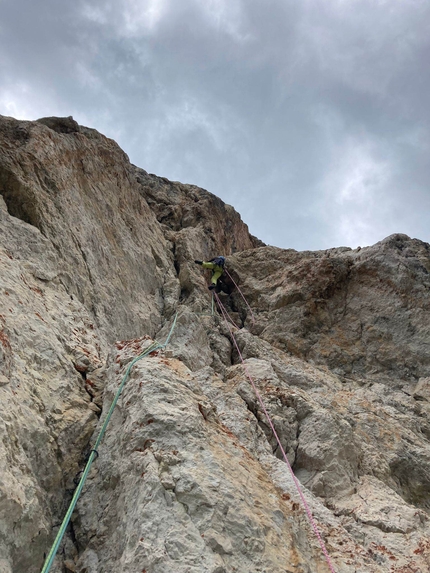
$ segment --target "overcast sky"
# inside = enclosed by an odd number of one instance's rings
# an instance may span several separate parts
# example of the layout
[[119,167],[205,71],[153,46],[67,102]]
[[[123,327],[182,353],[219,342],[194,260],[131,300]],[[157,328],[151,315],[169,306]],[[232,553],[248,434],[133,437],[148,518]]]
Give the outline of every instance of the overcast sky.
[[372,244],[397,231],[430,243],[430,0],[0,0],[0,114],[26,119],[68,115],[116,140],[135,164],[151,173],[205,188],[235,207],[254,234],[271,245],[302,250]]

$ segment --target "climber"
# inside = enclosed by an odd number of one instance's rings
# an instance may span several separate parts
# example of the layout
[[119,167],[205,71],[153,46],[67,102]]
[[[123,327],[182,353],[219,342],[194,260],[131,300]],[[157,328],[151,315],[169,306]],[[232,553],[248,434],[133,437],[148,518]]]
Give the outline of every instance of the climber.
[[220,256],[212,258],[209,262],[198,260],[194,260],[195,263],[203,266],[203,268],[210,269],[212,270],[211,284],[208,287],[210,291],[216,288],[218,280],[224,272],[225,258],[226,257]]

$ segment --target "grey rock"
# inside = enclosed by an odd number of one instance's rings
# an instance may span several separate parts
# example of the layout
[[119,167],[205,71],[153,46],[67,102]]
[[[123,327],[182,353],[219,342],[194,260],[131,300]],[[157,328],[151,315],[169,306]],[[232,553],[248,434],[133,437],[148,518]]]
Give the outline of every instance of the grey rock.
[[64,134],[73,133],[78,133],[80,130],[79,124],[74,120],[72,116],[68,117],[61,118],[57,117],[47,117],[36,120],[38,124],[39,123],[45,125],[54,131],[58,133],[66,133]]
[[[164,343],[177,309],[180,315],[168,347],[136,363],[127,382],[93,466],[52,572],[231,573],[325,572],[327,567],[291,475],[264,413],[269,412],[281,443],[324,540],[336,571],[343,573],[378,573],[429,570],[430,552],[430,505],[429,300],[430,245],[403,235],[393,235],[375,245],[354,250],[345,247],[302,253],[265,246],[251,235],[235,210],[204,190],[151,175],[133,166],[115,142],[69,118],[44,118],[34,123],[0,117],[0,572],[38,573],[69,502],[76,475],[82,468],[128,365],[155,339]],[[221,300],[240,330],[225,325],[207,290],[208,275],[192,262],[219,254],[227,255],[228,269],[251,305],[255,320],[228,276],[224,278]],[[264,403],[263,409],[247,377],[249,372]],[[244,365],[230,336],[234,330]]]
[[417,400],[421,400],[430,401],[430,377],[425,378],[420,378],[415,388],[413,393],[413,397]]

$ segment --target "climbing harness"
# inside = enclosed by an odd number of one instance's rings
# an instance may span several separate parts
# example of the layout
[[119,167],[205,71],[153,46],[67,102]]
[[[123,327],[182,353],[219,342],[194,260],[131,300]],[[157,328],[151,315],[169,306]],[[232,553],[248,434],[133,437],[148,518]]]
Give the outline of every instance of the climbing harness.
[[136,362],[154,352],[165,348],[168,344],[176,324],[178,313],[176,313],[170,331],[164,344],[159,344],[156,340],[143,352],[132,360],[127,369],[113,401],[94,445],[93,449],[91,449],[89,457],[66,514],[49,553],[46,559],[41,573],[47,573],[49,572],[73,512],[81,493],[94,459],[99,456],[98,451],[98,447],[102,440],[113,412],[132,368]]
[[335,573],[334,569],[324,542],[313,517],[311,511],[302,491],[298,480],[295,475],[289,462],[284,449],[281,443],[271,418],[267,410],[249,371],[246,364],[228,320],[228,314],[217,293],[214,293],[215,298],[218,306],[229,330],[231,338],[237,351],[247,376],[250,382],[261,407],[264,413],[282,454],[284,460],[288,468],[297,490],[313,530],[317,538],[331,573]]

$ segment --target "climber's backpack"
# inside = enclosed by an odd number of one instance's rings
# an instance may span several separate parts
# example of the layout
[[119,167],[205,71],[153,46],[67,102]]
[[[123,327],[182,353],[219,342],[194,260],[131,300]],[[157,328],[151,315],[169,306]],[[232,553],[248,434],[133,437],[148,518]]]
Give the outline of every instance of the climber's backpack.
[[210,263],[211,262],[212,262],[217,265],[221,267],[224,267],[225,263],[225,257],[221,256],[211,259]]

